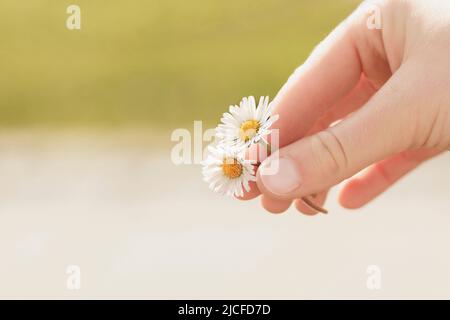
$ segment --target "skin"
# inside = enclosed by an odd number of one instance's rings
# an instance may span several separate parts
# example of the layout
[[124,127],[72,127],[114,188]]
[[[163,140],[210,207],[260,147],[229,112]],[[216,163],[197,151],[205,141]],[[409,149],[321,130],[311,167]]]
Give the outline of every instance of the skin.
[[[450,149],[450,1],[434,0],[378,0],[364,3],[326,38],[313,52],[306,62],[296,70],[274,99],[275,113],[281,117],[273,126],[279,130],[279,154],[272,155],[263,161],[261,167],[265,166],[277,156],[292,162],[296,172],[301,178],[301,185],[285,193],[275,192],[266,184],[260,168],[257,174],[257,181],[241,200],[248,200],[260,196],[262,206],[271,213],[283,213],[294,203],[298,210],[307,215],[314,215],[318,213],[300,201],[301,197],[316,194],[314,201],[323,206],[329,188],[349,178],[340,192],[339,201],[343,207],[353,209],[360,208],[378,196],[405,175],[427,160]],[[374,5],[381,10],[382,22],[381,29],[368,29],[367,22],[373,11]],[[353,177],[363,169],[367,169],[360,175]]]

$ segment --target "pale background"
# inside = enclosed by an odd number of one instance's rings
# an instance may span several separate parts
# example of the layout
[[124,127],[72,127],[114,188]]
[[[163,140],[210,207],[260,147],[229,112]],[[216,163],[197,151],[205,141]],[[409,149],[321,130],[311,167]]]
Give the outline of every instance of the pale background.
[[[204,120],[204,128],[213,127],[226,108],[248,94],[274,96],[290,74],[308,55],[315,45],[358,5],[358,0],[192,0],[76,1],[81,8],[82,30],[70,31],[65,28],[67,6],[75,1],[38,0],[29,1],[3,0],[0,15],[1,48],[0,53],[0,298],[450,298],[450,155],[446,154],[426,164],[366,208],[353,212],[344,210],[336,204],[336,189],[332,192],[326,205],[330,212],[328,216],[304,217],[292,209],[284,215],[274,216],[262,211],[257,200],[243,203],[213,194],[201,180],[200,168],[196,165],[176,166],[170,161],[170,133],[177,128],[192,129],[194,120]],[[66,267],[77,264],[81,269],[81,290],[67,290]],[[366,269],[375,264],[381,269],[381,290],[368,291]]]
[[[134,133],[124,132],[93,135],[81,132],[67,134],[41,133],[39,137],[14,133],[2,134],[0,142],[0,253],[0,298],[287,298],[450,298],[450,169],[450,153],[428,163],[406,178],[375,202],[358,211],[348,211],[337,207],[335,191],[331,193],[327,206],[330,212],[328,216],[307,217],[299,214],[293,209],[281,216],[270,215],[259,207],[258,201],[240,202],[213,194],[201,180],[200,168],[196,166],[174,166],[170,160],[170,149],[153,150],[155,145],[144,141],[151,135],[139,132],[135,139],[130,139]],[[76,292],[66,289],[66,268],[69,264],[81,267],[81,289]],[[368,265],[377,265],[381,270],[381,289],[374,292],[366,288]],[[169,141],[169,135],[159,138]]]

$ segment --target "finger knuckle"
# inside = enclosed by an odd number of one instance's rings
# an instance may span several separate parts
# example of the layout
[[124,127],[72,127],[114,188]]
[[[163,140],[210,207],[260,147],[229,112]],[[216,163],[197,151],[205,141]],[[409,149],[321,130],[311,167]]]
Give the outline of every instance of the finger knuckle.
[[312,137],[311,144],[312,142],[312,148],[313,156],[316,162],[316,164],[322,171],[324,175],[333,174],[335,175],[338,174],[346,169],[348,161],[347,155],[342,143],[336,134],[331,130],[331,129],[327,129],[329,130],[322,131]]

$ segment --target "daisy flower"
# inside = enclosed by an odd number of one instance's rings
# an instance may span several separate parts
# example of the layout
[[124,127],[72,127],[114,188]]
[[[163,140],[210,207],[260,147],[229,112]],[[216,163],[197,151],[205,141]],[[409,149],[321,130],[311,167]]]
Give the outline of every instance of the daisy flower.
[[278,120],[278,115],[271,115],[273,109],[268,97],[261,97],[258,106],[256,106],[255,98],[251,95],[250,97],[242,99],[239,106],[230,106],[228,113],[224,113],[221,122],[222,122],[216,129],[216,137],[222,140],[222,144],[240,149],[249,147],[253,144],[258,143],[261,139],[267,143],[265,137],[271,133],[270,128],[274,122]]
[[222,146],[213,147],[209,146],[208,148],[209,154],[205,161],[203,161],[203,169],[202,171],[204,179],[209,185],[210,189],[221,194],[230,196],[234,195],[243,197],[244,193],[244,188],[247,192],[250,190],[249,181],[256,181],[256,179],[253,166],[250,160],[245,160],[240,152],[235,149]]

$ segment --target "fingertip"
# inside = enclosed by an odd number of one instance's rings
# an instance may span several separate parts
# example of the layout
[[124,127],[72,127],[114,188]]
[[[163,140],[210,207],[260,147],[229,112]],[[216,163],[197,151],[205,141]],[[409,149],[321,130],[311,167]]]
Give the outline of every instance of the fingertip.
[[[306,215],[311,216],[318,214],[320,212],[308,205],[305,201],[301,199],[297,199],[295,202],[295,207],[296,205],[297,210]],[[327,190],[314,195],[311,195],[311,199],[310,200],[316,205],[322,208],[326,200],[328,194],[328,190]]]
[[261,194],[257,185],[255,182],[251,182],[249,183],[250,187],[250,191],[246,192],[243,193],[245,194],[241,197],[235,197],[239,200],[244,201],[248,201],[253,199],[257,197]]
[[297,199],[295,202],[295,206],[298,211],[303,214],[307,216],[314,216],[318,214],[318,211],[315,210],[305,204],[301,199]]
[[264,209],[273,214],[279,214],[283,213],[288,210],[292,202],[293,201],[287,200],[280,200],[271,198],[263,195],[261,198],[261,205],[262,205]]
[[338,201],[343,208],[350,209],[358,209],[362,207],[365,203],[361,197],[360,193],[361,185],[361,181],[358,179],[352,179],[346,183],[340,192],[338,197]]
[[[280,191],[280,186],[286,185],[286,183],[289,183],[290,177],[286,177],[286,174],[280,174],[281,168],[285,173],[285,163],[276,156],[273,156],[261,164],[257,172],[256,176],[257,180],[256,182],[259,189],[261,193],[273,199],[276,199],[282,201],[292,201],[295,197],[293,194]],[[290,165],[288,169],[291,167]]]

